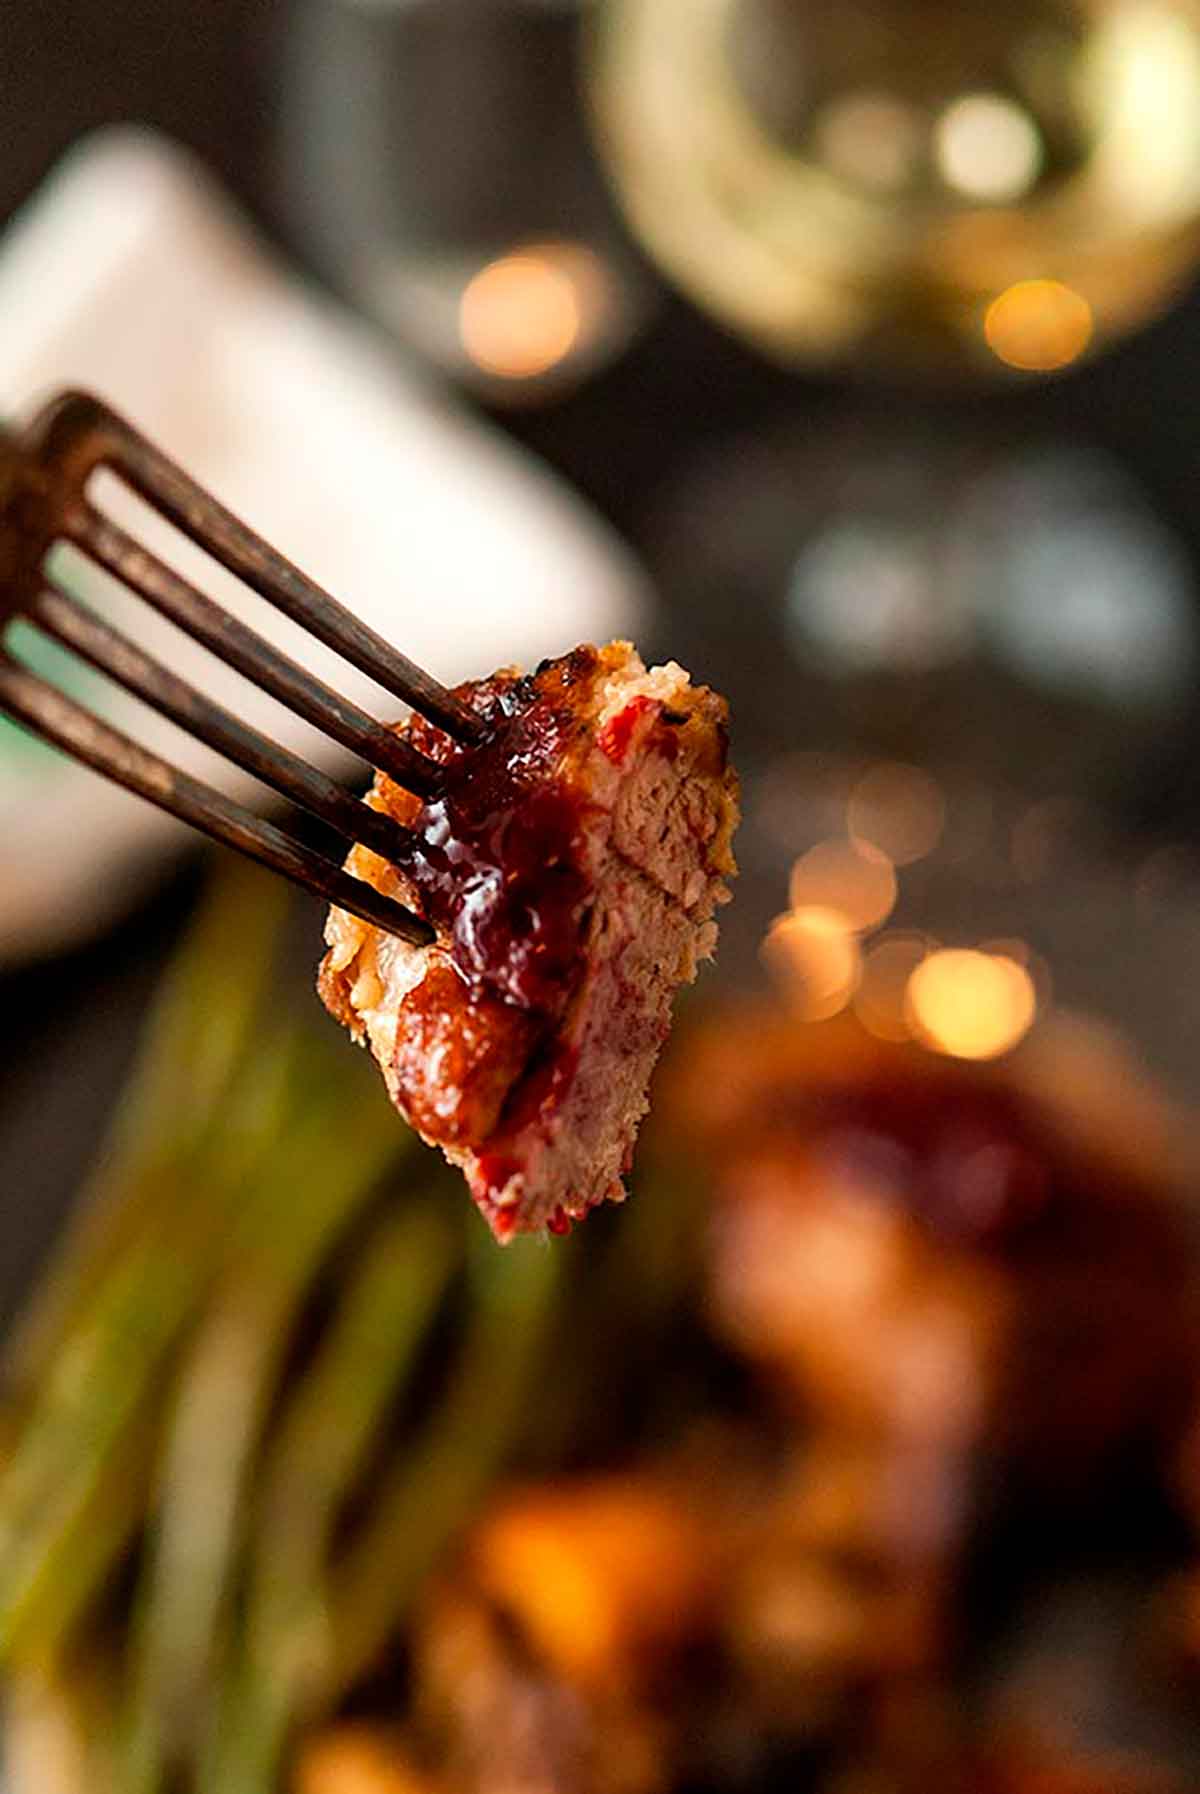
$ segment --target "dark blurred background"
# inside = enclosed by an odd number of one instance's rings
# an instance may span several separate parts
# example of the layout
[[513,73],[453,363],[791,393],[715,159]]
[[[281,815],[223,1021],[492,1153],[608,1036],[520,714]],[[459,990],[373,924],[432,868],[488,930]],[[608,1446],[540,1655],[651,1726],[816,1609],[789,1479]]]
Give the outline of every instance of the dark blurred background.
[[[1138,1454],[1140,1384],[1115,1375],[1176,1298],[1194,1323],[1191,1261],[1158,1214],[1159,1114],[1140,1077],[1193,1105],[1200,1096],[1200,521],[1194,393],[1200,382],[1200,19],[1190,4],[947,6],[943,0],[854,0],[835,14],[787,0],[1,0],[0,223],[8,222],[79,139],[105,124],[140,122],[195,153],[299,275],[365,321],[396,366],[544,463],[612,527],[650,577],[638,644],[729,693],[745,801],[740,885],[695,1008],[777,980],[791,1014],[777,1036],[754,1022],[711,1051],[675,1124],[751,1219],[714,1237],[732,1267],[726,1328],[737,1334],[739,1275],[751,1264],[769,1300],[757,1351],[797,1348],[796,1413],[827,1399],[842,1427],[843,1379],[922,1421],[924,1401],[952,1428],[974,1360],[994,1350],[971,1254],[1024,1296],[1008,1310],[1041,1346],[1020,1359],[1016,1462],[1061,1468],[1038,1434],[1096,1410]],[[0,979],[0,1330],[14,1315],[97,1153],[152,1001],[214,863],[198,849],[163,861],[114,921],[5,960]],[[1073,1527],[1120,1584],[1115,1603],[1025,1628],[1041,1704],[1115,1723],[1126,1621],[1165,1562],[1194,1558],[1197,1424],[1185,1430],[1188,1532],[1157,1485],[1145,1514],[1121,1492],[1069,1500],[1048,1533],[1037,1506],[1010,1517],[966,1602],[1007,1611],[1010,1563],[1052,1577]],[[745,1386],[679,1318],[672,1208],[638,1200],[600,1239],[590,1310],[619,1331],[641,1301],[655,1318],[623,1375],[651,1391],[647,1439],[674,1403],[678,1338],[695,1349],[700,1398],[745,1405]],[[165,1151],[196,1224],[158,1187],[159,1224],[202,1265],[225,1220],[223,1111],[211,1092],[207,1135]],[[257,1019],[230,1048],[220,1005],[195,998],[221,955],[202,939],[164,1000],[174,1064],[194,1069],[188,1015],[203,1012],[235,1089],[253,1080]],[[302,1050],[350,1061],[305,989],[320,947],[317,905],[298,900],[284,928]],[[1020,1226],[1027,1181],[1052,1215],[1048,1268],[993,1241],[978,1141]],[[840,1264],[885,1263],[880,1297],[861,1279],[862,1325],[821,1277],[822,1202],[848,1227]],[[926,1441],[903,1461],[912,1513],[957,1528],[957,1460],[940,1510],[924,1482]],[[505,1372],[524,1271],[489,1312],[479,1359]],[[376,1239],[364,1220],[315,1279],[318,1332],[339,1282]],[[136,1087],[167,1138],[189,1105],[143,1059]],[[1028,1092],[1076,1117],[1067,1148],[1022,1132]],[[1030,1035],[1011,1095],[977,1097],[973,1062],[1004,1058]],[[569,1448],[590,1387],[578,1364],[547,1411]],[[292,1197],[270,1138],[259,1190],[274,1241]],[[80,1500],[50,1540],[70,1584],[92,1517]],[[258,1322],[253,1252],[246,1287],[264,1390],[273,1389],[272,1302]],[[314,1203],[341,1163],[335,1083],[320,1062],[329,1110]],[[829,1486],[877,1493],[878,1463],[832,1453]],[[423,1376],[473,1303],[451,1279],[452,1315],[413,1363]],[[780,1139],[759,1164],[759,1099],[775,1082]],[[895,1364],[911,1349],[915,1395],[892,1383],[889,1277],[898,1289]],[[764,1778],[750,1748],[736,1787],[799,1786],[790,1766]],[[844,1074],[849,1106],[826,1117],[805,1093]],[[904,1190],[875,1205],[866,1247],[853,1185]],[[1107,1667],[1071,1681],[1075,1631]],[[405,1465],[410,1413],[379,1399]],[[1101,1779],[993,1784],[1113,1794]],[[470,1444],[489,1430],[468,1400],[451,1414]],[[855,1091],[865,1037],[884,1098]],[[91,1474],[91,1419],[84,1403],[75,1463]],[[92,1566],[124,1560],[119,1518]],[[778,1275],[772,1235],[798,1184]],[[1149,1219],[1127,1206],[1126,1178],[1149,1187]],[[785,1556],[796,1546],[787,1488],[778,1497]],[[1055,1236],[1050,1192],[1062,1184],[1070,1226]],[[1087,1399],[1056,1380],[1074,1350]],[[1195,1672],[1195,1572],[1184,1593]],[[1194,1366],[1192,1331],[1164,1356]],[[754,1458],[748,1503],[771,1481]],[[160,1369],[150,1405],[175,1401]],[[47,1454],[46,1487],[69,1483]],[[368,1559],[358,1594],[383,1582]]]
[[[904,531],[974,501],[973,478],[1006,488],[966,551],[988,566],[1040,515],[1015,475],[1044,461],[1047,482],[1099,484],[1081,510],[1135,517],[1129,579],[1141,579],[1138,545],[1163,548],[1195,621],[1199,541],[1194,390],[1200,377],[1200,313],[1189,291],[1076,367],[999,379],[933,356],[932,370],[883,353],[867,359],[762,354],[689,302],[634,243],[599,172],[578,89],[578,9],[567,6],[280,5],[257,0],[8,0],[0,17],[0,218],[8,218],[79,135],[111,121],[141,120],[194,150],[296,263],[361,303],[352,240],[409,208],[419,248],[428,235],[513,238],[569,223],[585,228],[624,287],[620,327],[576,378],[513,393],[468,379],[468,399],[559,471],[614,524],[646,561],[661,597],[644,646],[676,654],[733,696],[742,768],[751,773],[796,748],[867,747],[925,763],[975,761],[1043,797],[1066,782],[1140,837],[1188,843],[1198,821],[1197,708],[1190,688],[1130,711],[1117,679],[1103,703],[1045,729],[1040,699],[1025,716],[1025,692],[966,674],[910,703],[854,679],[813,682],[802,631],[780,601],[798,545],[875,504]],[[8,1195],[0,1312],[9,1310],[85,1162],[120,1079],[155,968],[192,900],[194,873],[186,866],[172,886],[108,939],[5,977],[0,993],[5,1074],[0,1092],[0,1186]],[[753,965],[755,941],[783,898],[778,841],[745,835],[747,878],[729,953],[734,977]],[[945,542],[921,551],[945,559]]]
[[[476,240],[494,212],[497,240],[582,220],[627,293],[621,329],[575,378],[514,394],[448,368],[474,406],[544,458],[615,524],[647,564],[661,597],[644,646],[677,654],[733,696],[742,766],[753,775],[781,752],[834,746],[1006,768],[1020,789],[1053,794],[1063,762],[1067,783],[1140,838],[1187,844],[1198,820],[1197,711],[1190,687],[1149,705],[1125,701],[1118,678],[1101,704],[1052,725],[1011,681],[988,685],[971,672],[910,703],[854,679],[813,680],[802,631],[780,600],[798,547],[856,505],[900,513],[900,530],[974,501],[973,477],[1012,489],[1015,470],[1047,464],[1047,484],[1102,478],[1082,510],[1134,516],[1140,544],[1165,549],[1194,621],[1197,611],[1196,435],[1192,391],[1200,374],[1200,314],[1191,292],[1156,298],[1138,327],[1065,370],[998,379],[934,354],[930,368],[887,356],[764,355],[690,302],[634,242],[599,170],[578,87],[578,9],[567,6],[269,5],[257,0],[8,1],[0,18],[0,217],[10,216],[79,135],[111,121],[141,120],[195,150],[298,266],[363,303],[347,240],[408,206],[419,247],[430,232]],[[187,866],[167,892],[101,943],[5,976],[0,1003],[6,1073],[0,1093],[0,1189],[21,1194],[10,1202],[0,1308],[9,1307],[88,1153],[121,1076],[142,1002],[193,893]],[[742,852],[749,873],[729,953],[735,977],[752,965],[754,945],[783,896],[778,844],[748,830]],[[995,543],[1031,527],[1028,494],[1008,492],[967,548],[976,561],[1003,558]],[[926,472],[896,497],[896,473],[925,459]]]

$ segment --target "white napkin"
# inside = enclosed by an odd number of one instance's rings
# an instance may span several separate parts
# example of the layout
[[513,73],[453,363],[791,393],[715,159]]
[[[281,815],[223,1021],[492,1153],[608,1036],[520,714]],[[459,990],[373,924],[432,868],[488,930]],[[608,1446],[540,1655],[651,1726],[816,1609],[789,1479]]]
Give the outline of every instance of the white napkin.
[[[65,160],[0,241],[0,415],[20,417],[57,387],[83,384],[112,402],[261,533],[405,652],[447,683],[566,650],[577,642],[635,633],[646,595],[641,574],[620,541],[541,465],[454,406],[349,314],[299,282],[261,244],[196,163],[167,141],[125,128],[86,139]],[[182,825],[33,743],[0,720],[0,962],[59,945],[108,921],[152,866],[181,845]],[[62,564],[73,589],[196,684],[281,741],[329,763],[339,752],[94,571]],[[147,541],[257,629],[379,715],[394,716],[398,705],[235,583],[118,491],[104,498]],[[128,732],[231,793],[261,805],[261,788],[98,679],[53,661],[53,673]]]

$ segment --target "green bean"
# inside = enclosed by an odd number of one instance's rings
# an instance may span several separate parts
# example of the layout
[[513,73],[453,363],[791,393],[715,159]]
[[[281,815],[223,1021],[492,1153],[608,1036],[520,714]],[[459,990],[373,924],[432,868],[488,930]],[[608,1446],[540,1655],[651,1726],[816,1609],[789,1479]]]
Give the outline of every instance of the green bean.
[[269,1448],[255,1528],[242,1650],[231,1669],[198,1781],[200,1794],[260,1794],[274,1783],[286,1734],[302,1718],[326,1680],[326,1564],[335,1524],[403,1382],[410,1373],[460,1252],[459,1229],[426,1204],[386,1216],[363,1250],[312,1365],[292,1397]]
[[374,1188],[403,1136],[381,1095],[372,1086],[368,1102],[344,1102],[335,1081],[279,1146],[239,1225],[237,1247],[186,1365],[173,1407],[164,1454],[160,1510],[147,1562],[135,1643],[128,1729],[120,1779],[123,1794],[157,1788],[172,1754],[193,1727],[215,1670],[223,1609],[231,1588],[250,1469],[295,1317],[332,1245]]
[[466,1338],[448,1386],[422,1438],[403,1441],[362,1529],[330,1576],[330,1673],[324,1696],[331,1701],[374,1662],[401,1622],[422,1577],[453,1534],[465,1523],[521,1433],[528,1430],[528,1409],[536,1397],[536,1380],[560,1282],[562,1258],[542,1241],[518,1241],[500,1253],[488,1238],[473,1241],[471,1305]]
[[33,1387],[71,1318],[107,1268],[137,1236],[164,1196],[164,1180],[183,1157],[205,1145],[261,1025],[260,1011],[287,898],[277,881],[234,861],[212,883],[185,940],[168,969],[150,1013],[124,1095],[97,1168],[82,1193],[69,1229],[6,1348],[3,1381],[19,1391]]
[[[174,1174],[155,1173],[154,1211],[136,1239],[108,1267],[47,1368],[29,1417],[0,1480],[0,1657],[48,1656],[61,1646],[58,1629],[76,1617],[111,1565],[92,1552],[94,1576],[90,1583],[79,1575],[78,1557],[111,1463],[149,1407],[162,1400],[161,1372],[229,1250],[229,1219],[253,1187],[275,1147],[286,1111],[290,1053],[281,1042],[240,1090],[218,1153]],[[75,1599],[64,1603],[60,1578],[72,1584]]]

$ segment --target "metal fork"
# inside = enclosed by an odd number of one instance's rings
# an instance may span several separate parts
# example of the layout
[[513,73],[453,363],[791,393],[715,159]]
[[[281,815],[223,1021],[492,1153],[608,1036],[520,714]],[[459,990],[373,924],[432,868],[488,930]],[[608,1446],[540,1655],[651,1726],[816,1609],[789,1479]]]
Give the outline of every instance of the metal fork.
[[150,656],[62,588],[47,570],[47,556],[57,542],[69,543],[215,655],[318,729],[420,797],[436,794],[440,769],[390,730],[264,640],[121,529],[87,495],[92,474],[104,467],[246,585],[461,744],[474,744],[484,732],[479,718],[254,533],[108,406],[88,393],[68,391],[52,400],[18,436],[0,431],[0,710],[40,737],[159,807],[363,919],[419,945],[433,938],[425,921],[261,817],[132,740],[27,668],[5,646],[12,623],[20,617],[214,749],[332,827],[347,842],[361,842],[389,861],[402,850],[408,832],[288,749],[250,727]]

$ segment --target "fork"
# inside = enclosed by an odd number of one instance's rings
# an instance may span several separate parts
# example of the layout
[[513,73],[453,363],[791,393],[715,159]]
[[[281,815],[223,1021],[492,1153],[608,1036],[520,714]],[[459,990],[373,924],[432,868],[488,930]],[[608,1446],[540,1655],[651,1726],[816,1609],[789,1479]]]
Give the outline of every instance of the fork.
[[422,799],[435,797],[440,776],[437,764],[258,635],[123,530],[88,495],[92,476],[104,468],[252,590],[459,743],[477,744],[485,730],[481,719],[265,542],[105,403],[84,391],[66,391],[50,401],[18,435],[0,429],[0,710],[42,739],[194,827],[359,917],[416,944],[428,944],[433,932],[424,920],[277,826],[138,744],[24,665],[10,650],[11,625],[21,618],[201,741],[330,826],[347,843],[362,843],[386,860],[394,860],[411,837],[409,832],[290,750],[244,723],[144,651],[61,586],[46,565],[52,547],[67,542],[225,663],[335,741]]

